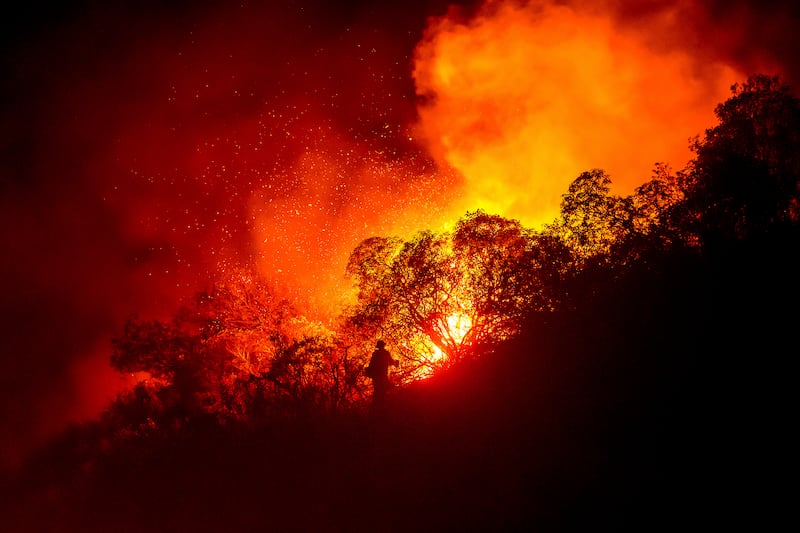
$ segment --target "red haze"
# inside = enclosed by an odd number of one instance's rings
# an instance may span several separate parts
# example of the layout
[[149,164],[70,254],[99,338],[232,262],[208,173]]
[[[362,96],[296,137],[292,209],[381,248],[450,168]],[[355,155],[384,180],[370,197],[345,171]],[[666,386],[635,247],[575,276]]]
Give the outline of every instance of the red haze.
[[[369,1],[341,4],[310,2],[285,8],[207,1],[198,3],[116,3],[114,7],[92,3],[43,13],[31,11],[5,19],[0,66],[3,70],[0,154],[2,231],[3,353],[0,365],[2,464],[14,464],[25,450],[70,421],[92,416],[128,381],[108,370],[108,342],[129,316],[164,317],[219,273],[235,266],[253,265],[298,299],[314,315],[325,318],[336,310],[349,289],[342,278],[346,255],[359,240],[377,234],[406,234],[423,227],[437,228],[480,206],[533,223],[550,217],[565,186],[583,166],[606,166],[627,188],[648,177],[648,165],[660,159],[683,163],[687,136],[700,133],[735,73],[773,66],[794,83],[800,81],[794,64],[796,9],[792,4],[707,3],[597,2],[593,11],[544,8],[536,16],[520,1],[448,15],[445,2],[411,2],[392,7]],[[536,61],[539,81],[506,79],[492,70],[508,61]],[[507,154],[537,152],[528,134],[547,131],[548,151],[565,162],[516,161]],[[457,40],[469,52],[451,65],[451,84],[442,84],[441,69]],[[627,168],[630,135],[642,144]],[[601,103],[624,94],[619,114]],[[596,62],[580,60],[581,50],[596,52]],[[473,82],[482,72],[487,78],[481,93]],[[548,170],[529,182],[528,168]],[[500,195],[508,196],[508,206],[488,202]],[[597,120],[607,124],[600,147]],[[434,100],[418,100],[417,91],[438,97]],[[515,54],[491,53],[506,45]],[[566,31],[570,23],[581,25],[581,31]]]

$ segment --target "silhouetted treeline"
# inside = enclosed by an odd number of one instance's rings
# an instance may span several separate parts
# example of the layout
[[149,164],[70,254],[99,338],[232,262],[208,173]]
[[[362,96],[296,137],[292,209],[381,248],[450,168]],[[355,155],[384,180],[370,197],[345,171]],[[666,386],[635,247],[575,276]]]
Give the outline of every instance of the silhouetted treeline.
[[[2,490],[11,531],[257,531],[630,530],[725,529],[733,525],[768,531],[783,517],[790,500],[778,484],[789,459],[792,407],[789,363],[796,353],[798,250],[800,239],[800,101],[775,77],[755,76],[734,87],[731,98],[716,108],[719,123],[696,139],[692,164],[678,171],[657,164],[651,179],[626,198],[610,194],[611,178],[599,168],[579,175],[564,194],[559,218],[538,232],[482,210],[465,214],[451,233],[422,232],[407,242],[385,236],[367,239],[353,251],[348,269],[358,290],[357,301],[333,327],[310,322],[246,271],[221,281],[168,323],[132,320],[113,344],[112,363],[122,371],[147,373],[148,379],[115,401],[101,419],[72,429],[36,455]],[[383,338],[401,360],[396,389],[384,411],[371,412],[363,368],[376,338]]]

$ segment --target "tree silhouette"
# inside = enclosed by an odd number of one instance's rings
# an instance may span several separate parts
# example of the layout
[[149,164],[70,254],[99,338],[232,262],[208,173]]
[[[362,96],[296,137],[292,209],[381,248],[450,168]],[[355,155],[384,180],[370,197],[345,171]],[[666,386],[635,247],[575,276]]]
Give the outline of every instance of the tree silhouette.
[[568,248],[560,239],[524,228],[518,221],[507,219],[478,210],[467,214],[457,222],[452,238],[454,254],[458,265],[466,274],[466,291],[470,300],[475,302],[477,323],[484,321],[485,336],[505,338],[517,331],[522,316],[532,311],[550,311],[562,306],[564,295],[558,289],[573,267],[573,257]]
[[610,194],[611,177],[602,169],[595,169],[579,175],[570,185],[567,193],[563,195],[559,217],[547,227],[548,232],[559,237],[581,258],[585,260],[590,258],[608,254],[613,243],[625,238],[633,231],[634,227],[632,200],[628,197],[622,198]]
[[[27,469],[28,481],[3,487],[4,517],[12,530],[260,530],[267,524],[287,530],[353,529],[354,512],[373,520],[400,515],[387,529],[406,531],[424,523],[451,529],[584,529],[613,524],[648,530],[654,516],[679,524],[703,510],[715,525],[734,500],[749,508],[757,492],[767,492],[763,509],[775,510],[768,471],[780,471],[788,462],[793,394],[789,364],[797,321],[798,169],[798,101],[774,78],[759,76],[734,89],[733,97],[716,108],[721,123],[695,143],[696,160],[679,172],[657,163],[651,179],[625,198],[610,194],[611,177],[597,169],[580,174],[564,195],[559,217],[541,232],[481,210],[466,213],[449,232],[422,231],[407,241],[391,237],[367,238],[354,249],[346,268],[358,291],[357,302],[328,327],[305,318],[288,302],[275,296],[268,283],[244,269],[227,274],[168,320],[130,320],[112,344],[112,365],[122,372],[145,372],[149,377],[117,397],[99,420],[70,429]],[[387,418],[377,425],[358,411],[370,391],[362,370],[377,338],[385,338],[402,362],[401,379],[411,381],[451,365],[448,375],[401,391]],[[409,509],[425,508],[430,516],[395,512],[399,500]],[[765,513],[758,512],[753,523],[763,524]]]
[[798,181],[800,177],[800,101],[778,77],[758,75],[750,77],[743,85],[736,84],[732,88],[733,97],[715,107],[715,113],[719,121],[718,125],[706,131],[704,137],[695,141],[693,147],[697,155],[689,169],[685,192],[688,215],[686,223],[708,243],[741,238],[751,234],[762,234],[777,224],[796,223],[800,218]]
[[361,243],[351,255],[347,270],[355,279],[359,288],[357,306],[348,312],[350,324],[358,324],[365,336],[381,336],[392,343],[398,356],[407,363],[402,368],[413,375],[422,367],[429,368],[440,360],[442,353],[454,358],[461,346],[462,337],[455,333],[448,322],[451,316],[469,316],[471,304],[462,297],[463,273],[456,268],[448,236],[424,230],[409,241],[403,243],[395,239],[369,239]]
[[358,291],[357,304],[345,310],[335,332],[305,319],[286,301],[275,298],[267,283],[244,270],[232,273],[178,312],[171,322],[131,320],[113,344],[112,364],[123,372],[148,372],[152,387],[140,390],[137,403],[148,395],[167,413],[174,406],[177,419],[199,411],[244,419],[269,409],[337,409],[363,398],[366,385],[360,370],[377,337],[387,339],[402,362],[400,378],[410,380],[430,375],[432,371],[486,351],[516,334],[531,314],[571,309],[632,270],[650,268],[674,251],[767,233],[776,226],[797,223],[800,167],[800,103],[776,77],[756,76],[733,88],[733,96],[715,109],[720,122],[693,145],[697,156],[687,169],[673,173],[667,165],[657,164],[650,180],[625,197],[610,194],[611,177],[600,168],[581,173],[563,194],[559,216],[540,233],[523,227],[519,222],[478,210],[466,213],[450,232],[421,231],[407,241],[392,237],[371,237],[353,249],[346,269]]
[[354,370],[340,368],[345,363],[336,357],[333,334],[323,326],[303,317],[285,300],[275,298],[266,282],[240,269],[214,285],[210,290],[199,293],[194,305],[182,307],[171,322],[128,320],[121,336],[112,341],[112,366],[123,372],[147,372],[158,387],[158,393],[165,403],[181,410],[179,417],[205,412],[225,417],[248,418],[269,403],[274,411],[288,402],[291,408],[327,405],[332,408],[351,396],[353,380],[343,375]]
[[[167,412],[168,418],[183,419],[201,411],[202,398],[215,384],[204,378],[204,354],[201,337],[185,330],[179,321],[168,323],[156,321],[141,321],[129,320],[125,325],[123,335],[112,340],[112,351],[111,360],[112,366],[122,372],[147,372],[159,386],[157,403]],[[154,389],[139,388],[133,398],[141,403],[148,403],[147,396],[154,396]]]
[[459,361],[479,348],[485,350],[516,333],[524,316],[533,311],[551,311],[565,303],[566,295],[563,283],[573,266],[573,255],[557,236],[542,234],[523,228],[517,221],[479,211],[468,213],[458,221],[452,233],[421,232],[405,243],[395,239],[371,238],[361,243],[351,256],[347,271],[355,280],[358,290],[358,304],[349,311],[348,320],[351,325],[358,325],[365,336],[374,338],[378,336],[392,340],[408,378],[426,375],[430,370]]
[[619,218],[626,221],[624,225],[625,231],[620,231],[608,247],[607,268],[616,272],[617,276],[636,266],[649,263],[654,264],[666,255],[674,252],[679,249],[696,247],[698,242],[683,225],[684,218],[680,216],[684,198],[683,188],[684,172],[673,173],[667,164],[657,163],[650,180],[637,187],[631,196],[620,199],[617,204]]

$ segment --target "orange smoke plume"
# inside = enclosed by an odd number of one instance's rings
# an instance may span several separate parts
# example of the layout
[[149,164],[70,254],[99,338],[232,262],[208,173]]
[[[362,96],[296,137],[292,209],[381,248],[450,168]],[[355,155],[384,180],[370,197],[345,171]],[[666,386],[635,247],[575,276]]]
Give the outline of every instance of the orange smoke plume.
[[331,132],[322,136],[316,149],[301,156],[283,171],[283,180],[296,183],[295,190],[289,195],[276,198],[256,191],[250,195],[249,208],[253,226],[252,237],[259,270],[275,283],[276,291],[282,291],[302,308],[304,313],[316,319],[328,319],[337,315],[354,295],[352,281],[345,278],[345,269],[350,253],[365,238],[377,235],[396,235],[408,237],[440,216],[439,207],[430,200],[440,195],[441,189],[453,187],[446,174],[437,172],[429,162],[416,160],[413,156],[397,159],[360,145]]
[[535,227],[551,221],[557,214],[561,196],[579,172],[600,167],[610,172],[617,193],[627,194],[650,177],[655,162],[665,162],[680,170],[690,158],[689,139],[714,123],[713,107],[728,97],[730,85],[744,77],[725,64],[697,64],[694,51],[654,42],[652,35],[676,24],[669,11],[649,21],[649,27],[632,27],[617,20],[607,11],[550,3],[489,2],[470,20],[461,22],[456,11],[432,21],[417,48],[413,73],[418,93],[422,98],[418,130],[440,162],[456,168],[465,178],[464,192],[451,208],[454,216],[479,207]]

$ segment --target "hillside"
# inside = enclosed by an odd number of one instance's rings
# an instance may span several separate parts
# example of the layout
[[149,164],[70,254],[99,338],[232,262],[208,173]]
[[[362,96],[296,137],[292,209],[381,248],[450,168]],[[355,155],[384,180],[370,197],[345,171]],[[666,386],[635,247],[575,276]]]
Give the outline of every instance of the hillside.
[[573,312],[531,318],[523,333],[497,350],[419,384],[397,391],[383,412],[348,412],[336,417],[298,418],[257,426],[224,426],[203,417],[184,427],[130,443],[130,447],[109,449],[95,425],[75,429],[40,454],[4,491],[5,531],[367,531],[672,530],[686,527],[715,528],[748,522],[759,529],[780,516],[781,493],[773,487],[788,451],[788,365],[796,319],[794,239],[743,243],[707,259],[673,257],[656,268],[642,269],[601,290],[584,307]]

